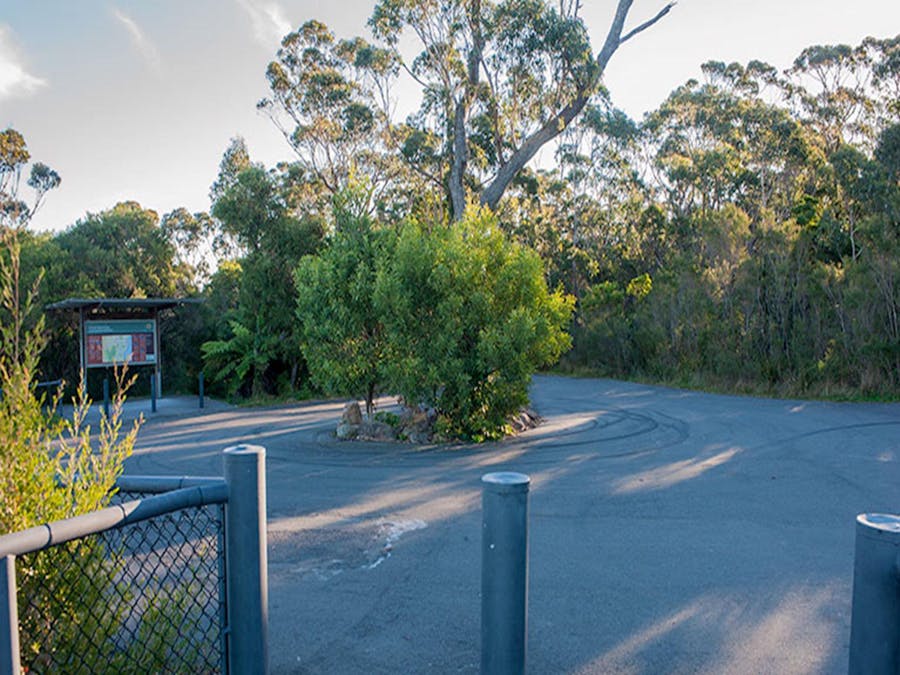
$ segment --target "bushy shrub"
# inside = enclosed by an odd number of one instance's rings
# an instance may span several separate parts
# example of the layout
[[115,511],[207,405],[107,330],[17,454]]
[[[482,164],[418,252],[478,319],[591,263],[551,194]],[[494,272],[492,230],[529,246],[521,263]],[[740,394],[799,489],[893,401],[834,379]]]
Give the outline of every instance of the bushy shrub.
[[508,417],[528,402],[528,384],[535,369],[554,363],[571,344],[567,329],[575,300],[561,292],[551,292],[546,285],[542,260],[531,250],[507,240],[489,210],[470,210],[462,221],[447,227],[428,228],[411,222],[402,229],[392,259],[380,269],[374,298],[378,316],[382,319],[391,359],[387,362],[387,377],[394,391],[410,404],[427,404],[439,411],[438,430],[450,435],[482,440],[505,434]]
[[303,259],[295,274],[298,290],[298,316],[303,325],[303,347],[313,380],[329,393],[365,398],[370,415],[375,394],[381,390],[397,394],[410,406],[427,405],[439,412],[438,431],[446,435],[482,440],[504,434],[508,417],[527,403],[530,377],[536,369],[554,363],[571,344],[567,329],[575,302],[569,295],[548,290],[542,260],[531,250],[507,240],[490,211],[471,210],[460,223],[430,227],[411,221],[397,231],[377,226],[365,218],[342,216],[338,228],[320,254]]
[[385,340],[383,321],[373,299],[378,268],[386,264],[393,254],[395,235],[392,230],[379,227],[366,217],[352,214],[349,210],[339,210],[336,214],[337,228],[319,254],[303,257],[295,272],[297,295],[297,318],[301,324],[302,348],[313,382],[327,394],[359,397],[365,399],[367,415],[374,412],[374,398],[385,386],[385,366],[389,361],[388,350],[392,347]]

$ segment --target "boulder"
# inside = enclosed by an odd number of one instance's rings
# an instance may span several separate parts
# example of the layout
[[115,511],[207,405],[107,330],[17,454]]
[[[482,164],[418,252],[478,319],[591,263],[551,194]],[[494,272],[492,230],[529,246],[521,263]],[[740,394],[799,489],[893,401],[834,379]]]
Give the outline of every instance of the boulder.
[[426,444],[432,442],[432,433],[430,429],[422,431],[413,430],[408,431],[404,430],[405,438],[410,442],[416,444]]
[[528,408],[523,408],[508,421],[516,433],[520,433],[538,426],[542,420],[534,411]]
[[336,438],[343,440],[348,440],[356,438],[359,433],[360,425],[350,424],[342,421],[338,426],[335,432]]
[[363,418],[359,404],[356,400],[345,404],[340,420],[342,424],[359,425],[363,423]]
[[366,440],[377,441],[385,441],[396,440],[397,434],[396,430],[390,425],[386,423],[372,420],[366,420],[359,426],[357,438]]
[[410,442],[419,444],[428,443],[432,440],[433,428],[437,415],[433,408],[418,408],[406,409],[401,416],[400,430],[400,434],[406,438]]

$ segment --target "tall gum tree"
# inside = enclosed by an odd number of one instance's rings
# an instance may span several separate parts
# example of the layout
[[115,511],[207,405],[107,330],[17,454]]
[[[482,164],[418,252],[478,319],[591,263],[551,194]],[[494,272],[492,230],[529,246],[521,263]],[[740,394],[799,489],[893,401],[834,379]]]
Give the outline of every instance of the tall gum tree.
[[[620,46],[664,17],[675,4],[670,1],[651,18],[626,31],[625,25],[634,0],[619,0],[604,43],[595,54],[582,19],[580,0],[560,0],[558,4],[539,0],[377,0],[369,24],[378,46],[359,39],[337,41],[322,23],[309,22],[287,36],[267,72],[272,96],[259,102],[278,125],[304,165],[319,177],[326,190],[335,193],[357,174],[364,174],[380,195],[381,187],[411,177],[446,194],[454,220],[461,218],[471,198],[494,210],[510,184],[542,147],[557,137],[579,116],[599,89],[606,65]],[[421,92],[421,107],[400,124],[392,120],[396,103],[390,87],[402,73],[418,84]],[[411,59],[404,57],[411,39],[418,44],[418,53]]]

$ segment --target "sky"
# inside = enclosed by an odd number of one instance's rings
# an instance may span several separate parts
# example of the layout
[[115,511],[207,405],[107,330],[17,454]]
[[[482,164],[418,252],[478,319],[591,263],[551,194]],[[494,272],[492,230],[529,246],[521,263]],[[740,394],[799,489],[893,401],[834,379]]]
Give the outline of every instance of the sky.
[[[340,38],[367,34],[366,22],[375,0],[0,0],[0,129],[12,127],[24,134],[33,159],[51,165],[62,177],[61,187],[49,194],[31,226],[38,230],[62,230],[86,215],[110,208],[120,201],[134,200],[162,215],[180,206],[196,212],[209,209],[208,192],[230,138],[244,136],[253,160],[270,166],[293,157],[289,146],[268,118],[256,111],[255,103],[267,94],[265,67],[274,58],[281,36],[312,18],[325,22]],[[859,44],[867,35],[882,38],[900,35],[900,0],[681,0],[664,19],[622,46],[611,60],[604,78],[615,105],[637,119],[659,105],[676,86],[700,75],[700,64],[709,60],[743,63],[757,58],[785,70],[802,49],[813,44]],[[581,12],[598,51],[615,9],[615,0],[584,0]],[[663,0],[635,0],[625,30],[651,17],[665,4]],[[412,89],[401,89],[400,109],[412,110],[418,104]]]

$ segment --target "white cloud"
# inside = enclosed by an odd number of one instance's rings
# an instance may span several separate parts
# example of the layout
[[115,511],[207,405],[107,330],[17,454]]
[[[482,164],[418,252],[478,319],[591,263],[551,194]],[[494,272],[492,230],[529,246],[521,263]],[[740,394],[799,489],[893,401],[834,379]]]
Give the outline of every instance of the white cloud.
[[0,24],[0,100],[29,95],[33,93],[42,86],[46,85],[46,81],[30,74],[26,71],[21,58],[15,46],[11,29],[4,24]]
[[279,45],[283,37],[292,30],[290,22],[285,18],[284,11],[277,2],[267,2],[263,0],[237,0],[238,4],[250,17],[255,39],[265,47],[273,49]]
[[161,63],[158,51],[155,46],[147,37],[136,21],[117,8],[112,8],[112,12],[115,17],[127,30],[134,46],[142,56],[153,71],[158,74],[161,68]]

